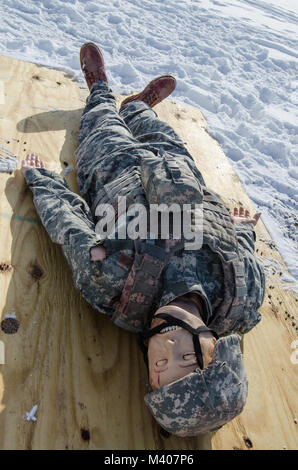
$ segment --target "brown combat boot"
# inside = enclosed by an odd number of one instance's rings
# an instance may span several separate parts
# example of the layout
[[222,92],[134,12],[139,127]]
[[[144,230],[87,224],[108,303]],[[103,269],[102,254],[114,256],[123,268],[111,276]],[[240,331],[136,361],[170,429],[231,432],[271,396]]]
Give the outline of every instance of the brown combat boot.
[[81,68],[85,77],[87,85],[90,91],[91,86],[97,81],[101,81],[108,82],[107,77],[105,71],[104,60],[101,52],[97,45],[91,42],[89,42],[84,44],[81,48],[80,53],[80,60]]
[[170,95],[174,90],[176,86],[176,80],[173,76],[169,75],[165,75],[157,78],[150,82],[142,92],[136,95],[127,98],[121,103],[121,107],[125,104],[132,101],[136,100],[140,100],[146,103],[152,108]]

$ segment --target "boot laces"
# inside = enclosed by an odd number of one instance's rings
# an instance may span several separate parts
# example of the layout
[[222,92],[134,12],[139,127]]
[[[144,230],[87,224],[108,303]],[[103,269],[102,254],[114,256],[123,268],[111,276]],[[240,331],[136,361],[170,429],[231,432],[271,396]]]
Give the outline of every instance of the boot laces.
[[150,105],[156,101],[159,97],[158,93],[154,88],[152,89],[150,91],[150,88],[146,94],[146,98],[145,98],[148,104]]
[[98,78],[98,77],[106,79],[106,75],[103,69],[104,68],[100,68],[95,72],[91,72],[93,71],[86,70],[86,68],[83,68],[83,69],[86,79],[90,80],[94,80]]

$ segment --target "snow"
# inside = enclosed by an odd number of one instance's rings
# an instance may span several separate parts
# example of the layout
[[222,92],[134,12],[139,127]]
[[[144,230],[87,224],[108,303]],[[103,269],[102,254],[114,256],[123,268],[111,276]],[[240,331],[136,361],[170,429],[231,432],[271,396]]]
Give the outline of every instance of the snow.
[[142,89],[153,77],[169,73],[177,77],[177,88],[170,99],[199,107],[207,120],[209,133],[218,140],[255,205],[262,213],[262,219],[289,268],[291,275],[298,279],[297,252],[297,191],[298,69],[298,2],[294,0],[174,0],[121,0],[105,2],[82,0],[0,0],[0,45],[2,54],[47,66],[64,70],[72,75],[82,87],[86,87],[79,65],[79,49],[84,42],[95,41],[103,51],[110,83],[116,94],[123,94]]

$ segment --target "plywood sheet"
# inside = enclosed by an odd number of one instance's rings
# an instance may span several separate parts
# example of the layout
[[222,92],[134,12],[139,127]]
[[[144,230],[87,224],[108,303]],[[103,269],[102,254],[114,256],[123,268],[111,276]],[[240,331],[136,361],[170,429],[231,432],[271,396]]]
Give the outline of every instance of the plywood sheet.
[[[108,318],[93,311],[73,287],[70,272],[59,247],[52,244],[35,211],[31,194],[19,173],[0,174],[0,321],[4,320],[0,333],[1,348],[5,350],[5,364],[0,363],[0,449],[211,449],[211,436],[207,435],[189,439],[162,436],[143,402],[147,379],[144,364],[134,336],[114,326]],[[247,406],[242,414],[215,434],[212,439],[212,449],[248,448],[267,449],[295,448],[297,444],[297,426],[294,421],[297,414],[297,366],[293,358],[296,330],[286,313],[293,315],[297,305],[294,295],[282,288],[280,273],[286,268],[261,223],[257,230],[259,237],[257,245],[259,255],[275,266],[276,274],[271,267],[266,297],[262,310],[263,320],[245,339],[245,359],[250,385]],[[0,56],[0,146],[17,155],[20,161],[29,152],[38,153],[48,168],[62,174],[67,166],[73,169],[79,122],[87,93],[63,72]],[[254,209],[231,166],[219,146],[205,131],[206,124],[199,110],[167,101],[155,107],[160,118],[170,123],[186,142],[209,186],[221,194],[230,206],[239,201]],[[75,170],[66,177],[73,191],[78,191]]]

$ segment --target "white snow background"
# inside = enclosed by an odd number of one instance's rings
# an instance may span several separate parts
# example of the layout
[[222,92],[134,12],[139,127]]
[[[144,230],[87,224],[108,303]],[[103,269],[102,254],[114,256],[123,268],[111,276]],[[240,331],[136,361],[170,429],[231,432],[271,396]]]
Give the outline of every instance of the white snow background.
[[63,70],[72,74],[82,87],[87,87],[80,69],[79,51],[83,42],[94,41],[102,48],[109,80],[115,94],[123,94],[142,89],[151,79],[163,74],[173,74],[177,80],[177,88],[169,99],[199,107],[207,120],[209,133],[218,140],[255,205],[262,213],[262,219],[294,277],[298,280],[297,251],[297,181],[298,177],[297,158],[298,148],[297,143],[298,117],[297,112],[298,90],[298,0],[126,0],[106,1],[90,0],[0,0],[0,54]]

